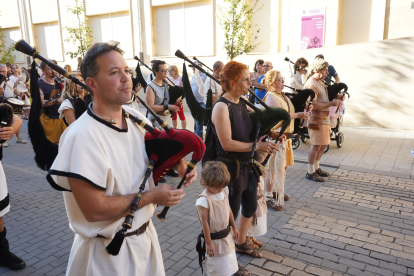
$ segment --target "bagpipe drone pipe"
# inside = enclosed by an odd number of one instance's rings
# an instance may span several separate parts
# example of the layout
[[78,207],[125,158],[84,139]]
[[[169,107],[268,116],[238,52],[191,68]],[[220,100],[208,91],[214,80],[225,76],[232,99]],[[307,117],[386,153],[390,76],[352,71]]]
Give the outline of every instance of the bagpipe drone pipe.
[[[39,75],[36,67],[37,63],[33,60],[31,68],[31,77],[30,77],[32,101],[28,124],[28,132],[33,148],[35,155],[35,161],[38,167],[43,170],[48,171],[52,165],[58,153],[58,145],[53,143],[46,138],[45,132],[42,124],[40,120],[40,116],[42,111],[42,104],[40,96],[38,81]],[[78,84],[87,89],[89,88],[74,76],[59,66],[51,62],[42,56],[24,40],[19,40],[15,45],[16,50],[33,57],[33,59],[37,58],[46,63],[51,68],[60,74],[72,80],[76,84]]]
[[[174,105],[179,97],[184,97],[183,87],[177,86],[178,85],[173,85],[171,80],[169,79],[168,78],[169,82],[164,80],[163,82],[169,86],[169,100],[168,104]],[[148,85],[144,79],[142,75],[142,73],[140,69],[140,63],[146,67],[152,74],[153,72],[152,68],[151,68],[143,62],[136,56],[134,57],[138,62],[136,69],[136,73],[137,75],[133,82],[135,81],[133,88],[134,87],[139,83],[141,83],[144,89],[145,92]]]
[[[239,98],[243,103],[250,107],[253,111],[249,112],[249,116],[254,126],[253,130],[250,134],[250,139],[253,143],[253,146],[250,159],[248,163],[251,169],[258,179],[262,174],[260,169],[253,158],[257,143],[257,140],[261,137],[269,133],[272,128],[279,124],[281,125],[281,130],[278,137],[281,137],[286,129],[290,124],[291,119],[289,113],[282,108],[270,107],[261,100],[254,92],[249,89],[249,93],[254,96],[259,103],[264,107],[260,109],[258,108],[246,99],[242,97]],[[206,108],[203,110],[195,110],[194,114],[204,114],[209,117],[207,118],[208,122],[206,137],[206,145],[207,149],[205,157],[203,160],[203,164],[208,161],[214,160],[216,158],[215,151],[215,139],[211,131],[211,97],[208,93]],[[201,67],[193,62],[178,49],[175,54],[178,57],[186,61],[215,81],[220,84],[219,80],[210,74]],[[185,89],[189,87],[189,81],[184,64],[183,71],[183,77],[184,93],[192,94],[191,90]],[[188,95],[187,102],[193,115],[193,108],[202,109],[201,105],[191,105],[191,100],[190,102],[191,95]],[[194,97],[193,95],[194,101],[196,101]]]

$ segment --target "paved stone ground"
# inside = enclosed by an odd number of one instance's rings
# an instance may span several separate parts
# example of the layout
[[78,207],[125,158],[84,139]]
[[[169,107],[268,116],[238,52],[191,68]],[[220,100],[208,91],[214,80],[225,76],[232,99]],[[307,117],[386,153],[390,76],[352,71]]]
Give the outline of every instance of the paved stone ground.
[[[238,256],[239,262],[245,265],[256,275],[414,275],[414,180],[400,177],[394,172],[379,171],[355,166],[349,167],[340,164],[339,169],[328,167],[324,168],[334,174],[324,183],[315,183],[304,179],[305,164],[298,163],[288,170],[285,189],[291,199],[285,203],[285,210],[278,212],[268,211],[268,232],[258,239],[266,243],[261,252],[266,256],[260,259],[253,259],[244,255]],[[33,160],[33,152],[29,143],[25,145],[16,144],[14,137],[4,151],[4,169],[7,176],[12,209],[4,218],[12,251],[23,258],[27,264],[27,269],[17,272],[0,267],[0,275],[64,275],[74,234],[69,229],[62,194],[52,189],[45,179],[46,173],[38,170]],[[165,223],[154,219],[162,249],[167,275],[201,275],[195,250],[196,236],[202,231],[196,215],[195,199],[203,190],[197,182],[185,190],[187,195],[179,205],[170,209]],[[25,123],[22,129],[23,139],[28,137]],[[177,184],[178,179],[166,178],[170,184]]]
[[[414,150],[414,131],[405,131],[367,127],[341,126],[340,131],[344,133],[345,141],[343,147],[338,149],[335,141],[331,141],[329,151],[323,155],[321,162],[338,165],[342,167],[346,166],[353,170],[365,169],[364,170],[379,174],[383,171],[395,173],[394,175],[414,179],[414,165],[410,150]],[[310,146],[309,142],[305,144],[303,142],[295,152],[295,159],[307,160],[307,156]]]

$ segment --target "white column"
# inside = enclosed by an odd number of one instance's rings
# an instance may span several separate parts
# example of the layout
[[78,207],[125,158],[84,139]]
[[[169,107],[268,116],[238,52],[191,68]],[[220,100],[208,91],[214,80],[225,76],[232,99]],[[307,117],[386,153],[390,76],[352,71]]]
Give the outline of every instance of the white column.
[[369,41],[374,41],[383,40],[384,32],[386,4],[386,0],[372,0],[371,15],[370,30],[369,37]]

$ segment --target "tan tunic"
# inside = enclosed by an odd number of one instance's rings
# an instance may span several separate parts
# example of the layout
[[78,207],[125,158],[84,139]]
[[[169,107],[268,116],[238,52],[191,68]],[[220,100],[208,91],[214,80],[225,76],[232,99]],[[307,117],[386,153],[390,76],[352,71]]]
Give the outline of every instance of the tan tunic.
[[[308,129],[310,140],[311,145],[328,145],[330,142],[330,131],[331,133],[329,114],[322,122],[319,130]],[[315,93],[315,98],[314,100],[318,102],[323,103],[329,102],[328,92],[325,86],[321,83],[315,80],[311,76],[305,84],[304,89],[311,88]],[[329,107],[325,108],[319,111],[330,111]]]
[[[210,233],[214,233],[218,232],[227,228],[229,224],[230,208],[228,198],[228,190],[224,189],[225,196],[223,200],[216,201],[211,198],[205,189],[202,194],[198,197],[206,197],[208,202],[209,210],[209,225]],[[226,238],[216,240],[212,240],[215,247],[215,257],[219,257],[227,255],[234,250],[235,246],[230,233]],[[197,214],[199,208],[197,205]],[[201,221],[201,217],[199,213],[200,222]]]
[[[296,112],[294,107],[291,101],[288,97],[283,97],[283,95],[274,92],[268,91],[263,100],[264,101],[267,96],[270,95],[274,96],[282,108],[287,111],[291,114]],[[294,164],[294,160],[292,144],[291,139],[288,139],[286,142],[285,158],[284,165],[293,166]],[[293,133],[294,129],[294,120],[291,120],[291,121],[290,125],[286,128],[285,133]],[[270,158],[274,160],[275,156],[276,155],[272,155]],[[276,128],[271,130],[273,131],[277,130],[278,126],[276,126]]]
[[[320,103],[325,103],[329,102],[329,99],[327,89],[323,84],[317,81],[311,77],[308,80],[305,84],[304,88],[307,89],[312,89],[315,93],[315,98],[314,100]],[[328,125],[330,124],[329,115],[322,121],[322,125]],[[326,107],[326,108],[319,110],[320,111],[330,111],[330,107]]]
[[[264,102],[268,95],[271,95],[276,98],[281,108],[282,108],[287,111],[291,114],[295,113],[295,109],[292,103],[289,98],[283,95],[270,91],[269,90],[263,99]],[[294,120],[292,120],[288,128],[287,126],[285,133],[292,133],[294,130]]]

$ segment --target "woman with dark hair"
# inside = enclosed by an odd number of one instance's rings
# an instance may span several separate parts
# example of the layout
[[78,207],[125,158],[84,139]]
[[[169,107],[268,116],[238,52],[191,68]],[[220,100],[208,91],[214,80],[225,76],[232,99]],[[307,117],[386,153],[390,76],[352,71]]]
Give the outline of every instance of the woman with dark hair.
[[[300,67],[293,66],[295,67],[293,73],[291,69],[291,79],[290,86],[295,88],[298,89],[304,89],[304,85],[305,83],[304,79],[306,74],[306,71],[299,68]],[[307,68],[308,66],[308,62],[305,58],[301,57],[294,63],[297,65],[303,68]]]
[[263,68],[264,60],[260,59],[256,61],[254,67],[254,72],[252,72],[250,73],[251,77],[252,85],[256,87],[262,87],[262,86],[258,81],[259,78],[264,75],[264,70]]
[[[229,190],[229,204],[236,219],[241,205],[241,215],[239,225],[240,234],[237,240],[236,245],[237,252],[247,254],[255,258],[259,258],[263,257],[261,253],[253,249],[255,247],[246,240],[246,235],[257,207],[257,181],[251,172],[247,163],[251,155],[253,143],[250,142],[249,135],[254,127],[247,110],[246,106],[240,101],[240,97],[247,94],[251,83],[250,74],[247,67],[243,64],[235,61],[230,61],[224,67],[221,76],[220,82],[222,86],[223,93],[214,106],[212,113],[212,130],[216,138],[216,146],[217,160],[226,164],[231,176],[228,186]],[[271,154],[277,149],[276,143],[266,142],[259,140],[257,144],[256,150]]]

